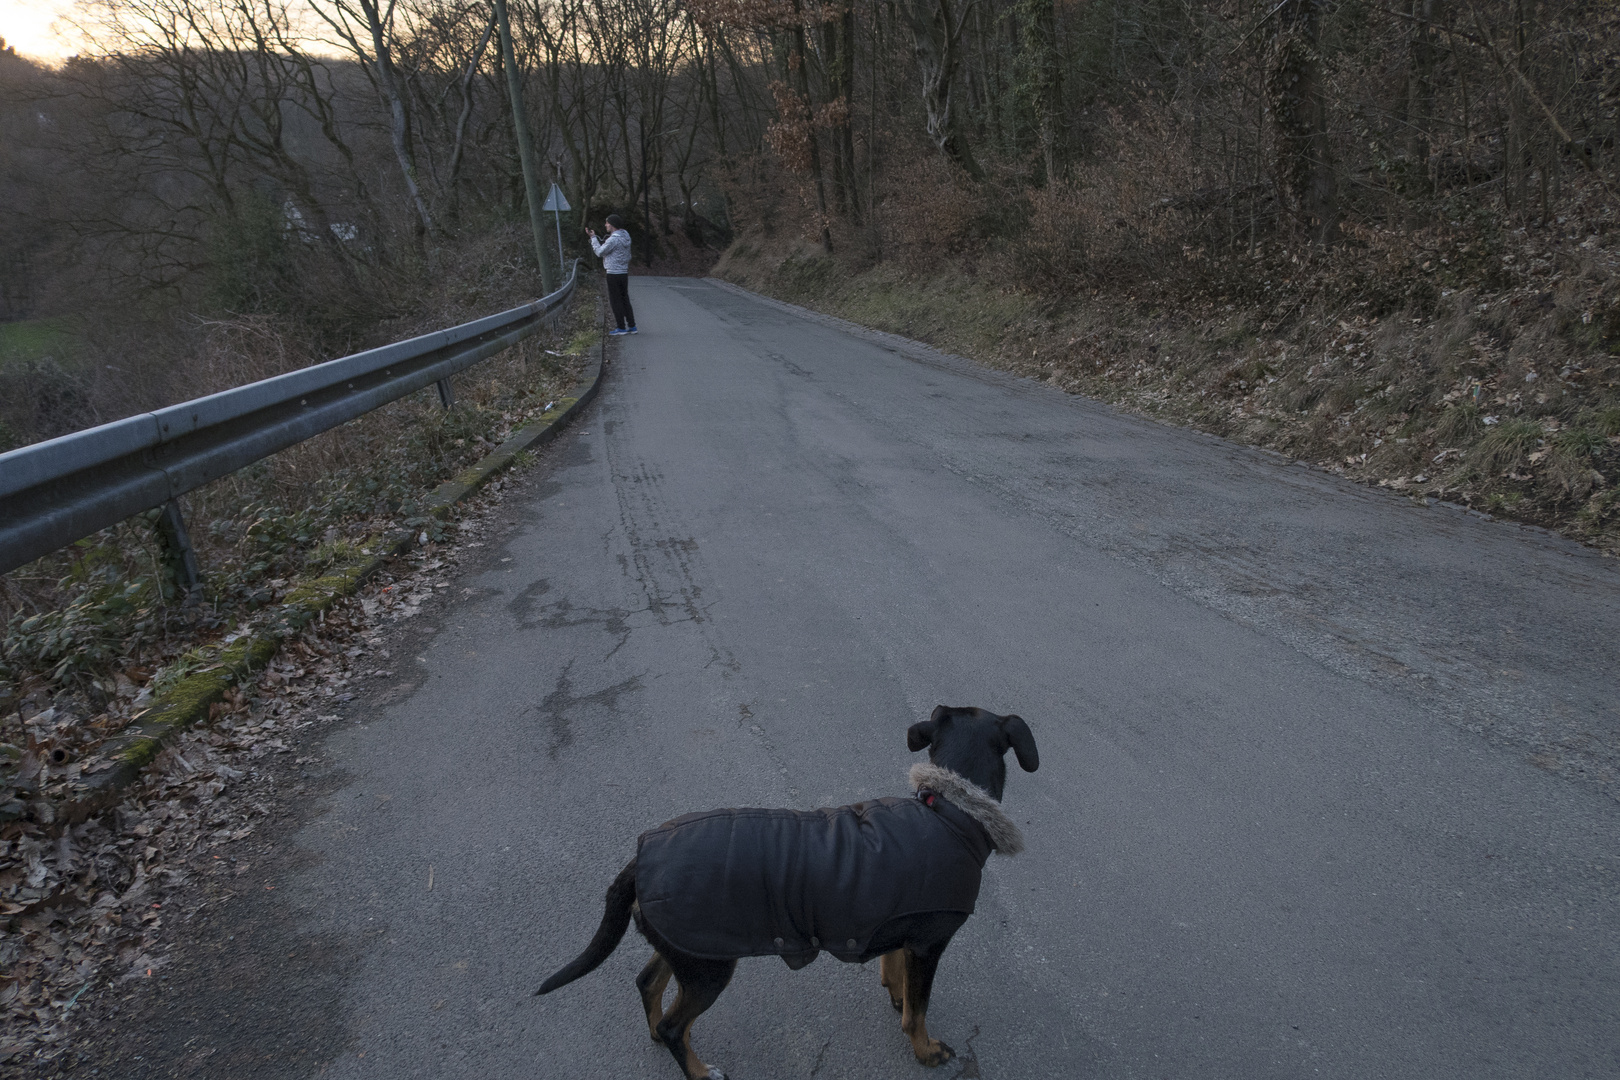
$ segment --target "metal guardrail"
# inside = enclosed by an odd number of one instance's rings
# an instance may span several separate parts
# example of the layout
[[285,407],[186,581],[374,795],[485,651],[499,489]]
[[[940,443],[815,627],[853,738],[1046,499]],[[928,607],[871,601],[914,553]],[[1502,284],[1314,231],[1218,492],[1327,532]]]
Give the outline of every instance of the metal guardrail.
[[556,316],[577,288],[579,260],[566,282],[558,291],[524,306],[471,322],[0,454],[0,573],[4,573],[138,513],[161,507],[165,510],[159,526],[188,562],[184,576],[195,581],[195,564],[175,499],[182,494],[434,383],[446,408],[452,403],[449,377],[516,344]]

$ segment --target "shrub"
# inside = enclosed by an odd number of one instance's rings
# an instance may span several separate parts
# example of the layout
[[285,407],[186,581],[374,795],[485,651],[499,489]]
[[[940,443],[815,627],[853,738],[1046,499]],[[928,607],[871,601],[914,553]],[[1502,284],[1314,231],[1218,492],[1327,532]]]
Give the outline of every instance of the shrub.
[[1545,434],[1539,422],[1527,420],[1513,420],[1498,425],[1483,438],[1468,457],[1468,465],[1485,477],[1516,471],[1524,464]]
[[1471,444],[1484,429],[1482,417],[1477,406],[1470,402],[1451,406],[1442,415],[1435,429],[1435,438],[1441,446],[1458,447]]
[[1560,432],[1553,439],[1547,468],[1549,478],[1560,485],[1565,491],[1578,498],[1584,498],[1592,489],[1600,476],[1593,467],[1593,457],[1607,446],[1606,439],[1602,434],[1584,427],[1573,427]]
[[1579,417],[1580,424],[1600,436],[1609,437],[1620,435],[1620,406],[1611,406],[1587,411]]
[[61,683],[78,673],[105,668],[133,644],[131,639],[155,635],[161,628],[161,600],[151,577],[126,578],[118,565],[108,564],[97,568],[72,601],[60,608],[29,616],[15,615],[8,626],[0,656],[0,677],[14,679],[24,672],[46,672],[51,681]]

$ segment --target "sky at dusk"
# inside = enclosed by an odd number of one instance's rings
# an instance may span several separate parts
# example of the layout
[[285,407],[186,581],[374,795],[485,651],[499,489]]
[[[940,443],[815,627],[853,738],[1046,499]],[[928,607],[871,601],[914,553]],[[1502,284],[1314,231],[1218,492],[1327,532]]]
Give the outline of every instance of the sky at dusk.
[[[96,51],[75,23],[94,28],[104,28],[109,6],[104,0],[0,0],[0,37],[18,53],[33,60],[53,64],[75,54],[92,54]],[[293,35],[301,48],[317,55],[334,55],[343,51],[322,37],[307,5],[298,0],[287,3],[273,3],[275,9],[285,13],[293,27],[314,28],[308,35]],[[132,26],[140,27],[144,24],[138,15],[132,19]]]
[[20,54],[36,60],[55,62],[81,50],[81,40],[71,26],[59,21],[63,15],[72,16],[74,5],[72,0],[0,0],[0,36]]

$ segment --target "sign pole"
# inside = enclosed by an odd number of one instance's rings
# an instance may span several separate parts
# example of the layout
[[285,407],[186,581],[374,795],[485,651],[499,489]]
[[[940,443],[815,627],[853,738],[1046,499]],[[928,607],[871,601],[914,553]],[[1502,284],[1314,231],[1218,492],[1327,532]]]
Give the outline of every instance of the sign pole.
[[564,261],[560,227],[560,212],[572,210],[559,186],[553,181],[547,197],[542,209],[553,211],[557,237],[558,265],[562,266]]

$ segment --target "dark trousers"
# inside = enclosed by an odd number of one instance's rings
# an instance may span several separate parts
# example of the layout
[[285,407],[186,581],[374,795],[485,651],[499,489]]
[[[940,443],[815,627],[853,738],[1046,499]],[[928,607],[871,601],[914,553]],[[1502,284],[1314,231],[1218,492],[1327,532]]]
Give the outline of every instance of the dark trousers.
[[636,323],[628,292],[628,274],[605,274],[609,301],[617,327],[621,329],[635,327]]

